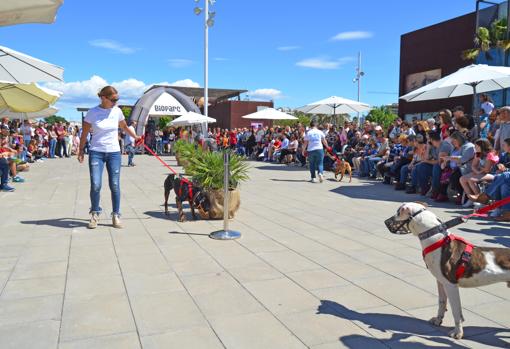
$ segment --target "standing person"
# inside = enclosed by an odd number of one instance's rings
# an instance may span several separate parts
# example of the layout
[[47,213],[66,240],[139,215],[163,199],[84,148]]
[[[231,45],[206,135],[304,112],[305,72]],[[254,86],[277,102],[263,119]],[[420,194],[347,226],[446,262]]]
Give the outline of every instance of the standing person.
[[57,136],[57,147],[56,152],[58,157],[62,158],[63,156],[68,157],[67,150],[65,142],[66,136],[66,132],[65,128],[62,123],[63,122],[58,122],[56,127],[55,129]]
[[84,148],[88,134],[91,130],[94,136],[91,139],[89,151],[90,192],[91,208],[90,210],[91,218],[87,228],[93,229],[97,227],[99,216],[102,210],[100,206],[100,194],[102,183],[102,177],[103,169],[105,165],[107,169],[113,209],[112,216],[113,227],[118,228],[122,228],[120,217],[120,180],[121,158],[120,146],[118,140],[118,128],[120,127],[136,141],[140,139],[133,130],[128,127],[126,123],[125,118],[120,108],[115,105],[119,99],[118,91],[113,86],[106,86],[99,91],[98,96],[102,102],[99,105],[89,110],[84,120],[82,133],[80,143],[80,150],[78,156],[78,161],[83,164],[84,158]]
[[57,141],[58,136],[55,130],[55,126],[54,125],[50,125],[48,129],[49,149],[49,158],[55,158],[55,152]]
[[322,183],[324,179],[323,170],[324,151],[324,147],[328,147],[325,137],[324,133],[322,131],[318,130],[316,121],[311,121],[310,126],[310,130],[306,134],[304,138],[303,149],[303,155],[308,157],[310,165],[311,182],[316,184],[316,172],[318,173],[319,181]]
[[32,134],[33,132],[32,127],[29,121],[30,120],[24,120],[24,121],[20,128],[20,132],[23,138],[23,142],[26,147],[29,145],[32,138]]
[[[130,134],[126,133],[125,136],[125,148],[127,152],[128,156],[128,167],[132,167],[135,166],[133,160],[135,153],[135,138],[130,135]],[[132,134],[136,134],[135,127],[136,129],[136,121],[131,121],[129,128],[132,132]]]
[[66,151],[67,157],[68,157],[72,155],[73,134],[73,128],[68,121],[67,123],[66,121],[65,128],[66,133],[65,140]]
[[490,128],[489,117],[494,109],[494,105],[491,99],[486,93],[480,95],[480,101],[481,105],[480,106],[479,116],[479,120],[480,138],[488,138],[488,133]]

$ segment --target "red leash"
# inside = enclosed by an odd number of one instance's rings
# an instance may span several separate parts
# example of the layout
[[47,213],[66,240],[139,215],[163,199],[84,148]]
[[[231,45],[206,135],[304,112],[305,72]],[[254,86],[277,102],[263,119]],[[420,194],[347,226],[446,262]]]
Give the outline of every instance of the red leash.
[[173,173],[176,175],[178,174],[176,171],[165,162],[145,144],[143,136],[137,143],[136,145],[139,146],[137,145],[143,144],[146,150],[158,160]]
[[488,212],[489,212],[493,210],[502,206],[510,203],[510,197],[508,197],[501,200],[497,201],[478,210],[472,214],[462,217],[468,219],[472,217],[486,217]]

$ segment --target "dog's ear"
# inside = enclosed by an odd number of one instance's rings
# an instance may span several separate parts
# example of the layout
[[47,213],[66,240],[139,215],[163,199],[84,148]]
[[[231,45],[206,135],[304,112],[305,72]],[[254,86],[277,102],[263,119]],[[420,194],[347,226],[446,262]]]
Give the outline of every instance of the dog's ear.
[[430,207],[429,206],[428,203],[420,201],[414,201],[414,202],[423,206],[426,208]]

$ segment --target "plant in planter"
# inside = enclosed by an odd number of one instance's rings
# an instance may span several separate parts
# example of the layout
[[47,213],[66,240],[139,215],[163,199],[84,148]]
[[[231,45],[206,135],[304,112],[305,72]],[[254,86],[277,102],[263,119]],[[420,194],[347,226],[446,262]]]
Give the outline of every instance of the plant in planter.
[[[211,219],[219,219],[223,218],[224,180],[224,172],[223,153],[219,152],[198,152],[194,157],[189,159],[189,165],[186,170],[187,173],[193,176],[193,180],[201,184],[207,194],[210,204],[209,215]],[[232,154],[230,158],[229,198],[229,218],[233,218],[240,205],[240,197],[239,184],[249,179],[248,173],[249,167],[245,160],[238,155]]]
[[187,142],[183,140],[180,140],[175,143],[174,148],[176,156],[176,159],[179,166],[183,166],[185,169],[189,164],[189,159],[194,157],[197,151],[192,143]]

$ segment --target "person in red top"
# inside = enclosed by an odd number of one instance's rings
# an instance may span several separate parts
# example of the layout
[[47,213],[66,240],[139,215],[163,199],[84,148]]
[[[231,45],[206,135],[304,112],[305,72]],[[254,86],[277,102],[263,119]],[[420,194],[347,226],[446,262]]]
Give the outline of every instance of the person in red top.
[[237,138],[236,131],[232,130],[229,134],[229,142],[231,149],[235,149],[237,144]]
[[65,142],[66,134],[66,130],[62,122],[58,122],[56,127],[55,129],[57,136],[57,156],[60,157],[70,157],[67,153],[67,148]]

